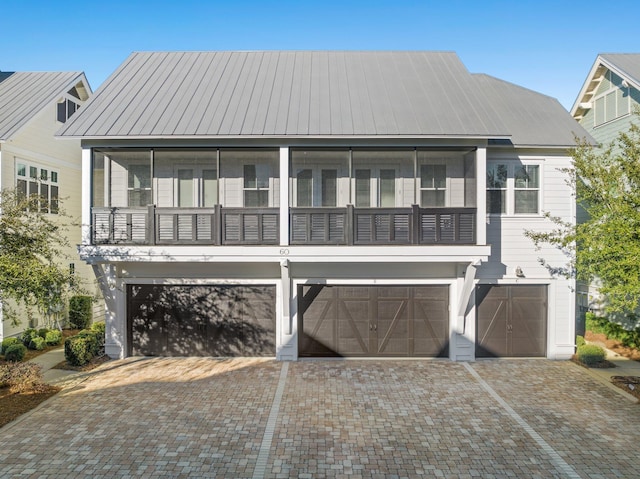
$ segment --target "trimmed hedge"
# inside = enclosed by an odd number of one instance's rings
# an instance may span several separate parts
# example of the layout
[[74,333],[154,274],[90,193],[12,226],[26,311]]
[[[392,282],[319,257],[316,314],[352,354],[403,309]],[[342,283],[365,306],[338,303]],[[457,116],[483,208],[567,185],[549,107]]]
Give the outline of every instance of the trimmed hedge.
[[29,328],[22,332],[21,339],[22,343],[26,346],[28,346],[33,338],[38,336],[38,330],[37,330],[33,328]]
[[624,346],[636,349],[640,349],[640,327],[633,330],[626,330],[621,325],[614,323],[603,317],[598,317],[589,312],[586,315],[586,329],[595,333],[600,333],[605,334],[608,338],[620,341]]
[[92,318],[92,300],[91,296],[77,295],[70,298],[69,305],[69,322],[73,328],[82,329],[86,329],[90,325]]
[[21,340],[19,338],[15,337],[8,337],[3,340],[1,344],[1,349],[0,353],[6,351],[9,346],[16,344],[22,344]]
[[58,330],[53,329],[55,330],[49,330],[46,334],[44,339],[47,345],[50,346],[56,346],[60,344],[61,344],[63,336],[61,332]]
[[604,361],[606,355],[605,350],[601,347],[596,345],[590,344],[586,344],[581,346],[577,350],[577,356],[578,360],[585,364],[589,366],[597,364]]
[[28,347],[32,350],[36,350],[40,351],[45,349],[46,345],[45,341],[42,337],[38,336],[32,338],[30,342]]
[[64,349],[65,353],[65,359],[72,365],[77,366],[81,366],[89,362],[94,357],[95,339],[92,342],[88,337],[83,337],[78,335],[78,336],[69,337],[65,341]]
[[8,347],[4,353],[5,360],[13,362],[19,362],[23,361],[26,353],[27,349],[23,344],[13,344]]

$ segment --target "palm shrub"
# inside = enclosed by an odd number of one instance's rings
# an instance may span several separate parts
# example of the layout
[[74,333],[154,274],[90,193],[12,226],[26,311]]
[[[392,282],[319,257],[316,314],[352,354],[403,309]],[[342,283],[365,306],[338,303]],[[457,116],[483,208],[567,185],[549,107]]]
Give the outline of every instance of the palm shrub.
[[38,330],[37,330],[33,328],[28,328],[23,332],[21,336],[21,340],[24,345],[28,347],[29,344],[33,338],[38,336]]
[[29,344],[29,349],[33,350],[37,350],[39,351],[44,350],[46,345],[45,340],[45,339],[39,336],[34,336],[31,340]]

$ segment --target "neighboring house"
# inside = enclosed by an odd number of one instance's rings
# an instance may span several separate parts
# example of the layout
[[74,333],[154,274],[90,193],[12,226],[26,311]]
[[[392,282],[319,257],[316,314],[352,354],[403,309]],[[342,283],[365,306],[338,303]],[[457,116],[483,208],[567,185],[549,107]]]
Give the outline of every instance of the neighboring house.
[[[620,132],[627,132],[632,121],[638,123],[638,117],[634,114],[640,109],[640,53],[607,53],[598,55],[571,110],[571,114],[580,124],[602,147],[606,147],[616,140]],[[602,299],[598,292],[597,282],[589,285],[578,281],[577,288],[577,309],[582,315],[589,310],[600,311]],[[580,207],[577,212],[579,222],[585,213]]]
[[564,260],[553,247],[538,252],[523,234],[524,228],[552,228],[543,211],[574,222],[574,204],[561,169],[569,165],[568,149],[574,145],[574,135],[588,135],[554,99],[485,75],[470,74],[454,53],[446,52],[176,52],[132,53],[58,135],[83,142],[83,243],[80,256],[94,267],[107,300],[107,353],[114,357],[137,355],[274,356],[285,361],[305,357],[446,357],[460,361],[486,356],[538,356],[560,359],[573,355],[575,334],[573,281],[551,277],[537,258]]
[[[0,72],[0,188],[16,189],[25,193],[40,195],[45,199],[40,204],[42,210],[53,216],[59,215],[59,204],[70,215],[79,220],[81,213],[81,150],[79,141],[60,141],[54,137],[55,132],[72,117],[92,93],[84,74],[80,72]],[[81,232],[79,227],[67,235],[72,246],[66,251],[71,259],[61,259],[85,279],[86,286],[93,292],[95,288],[91,269],[78,260],[76,245],[80,242]],[[0,339],[18,334],[26,328],[43,326],[43,318],[35,317],[30,323],[22,313],[21,323],[16,327],[4,316],[0,321]]]

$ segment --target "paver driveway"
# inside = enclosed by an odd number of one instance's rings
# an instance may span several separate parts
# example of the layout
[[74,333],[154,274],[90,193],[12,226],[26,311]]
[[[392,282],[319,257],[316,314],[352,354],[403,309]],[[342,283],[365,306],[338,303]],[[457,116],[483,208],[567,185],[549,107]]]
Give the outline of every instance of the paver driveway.
[[539,360],[482,361],[470,364],[441,361],[315,361],[288,363],[254,359],[225,360],[190,358],[116,361],[75,388],[65,390],[41,408],[0,430],[0,477],[150,477],[218,477],[235,478],[268,477],[483,477],[531,477],[634,478],[640,475],[640,407],[593,380],[574,363]]

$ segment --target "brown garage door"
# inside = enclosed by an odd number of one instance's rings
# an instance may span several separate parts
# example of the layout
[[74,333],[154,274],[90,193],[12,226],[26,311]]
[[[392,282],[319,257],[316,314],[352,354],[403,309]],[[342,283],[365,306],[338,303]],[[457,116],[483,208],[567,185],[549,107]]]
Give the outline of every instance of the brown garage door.
[[129,285],[127,291],[128,302],[127,311],[129,330],[129,354],[151,356],[275,356],[275,286],[177,286]]
[[537,285],[499,285],[479,285],[476,291],[477,315],[477,328],[476,357],[544,357],[546,353],[547,295],[547,286]]
[[299,325],[299,355],[303,357],[436,357],[448,355],[448,286],[346,286],[304,285],[298,287]]

